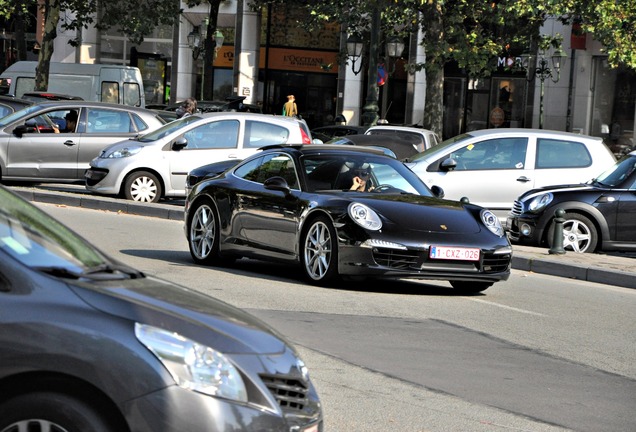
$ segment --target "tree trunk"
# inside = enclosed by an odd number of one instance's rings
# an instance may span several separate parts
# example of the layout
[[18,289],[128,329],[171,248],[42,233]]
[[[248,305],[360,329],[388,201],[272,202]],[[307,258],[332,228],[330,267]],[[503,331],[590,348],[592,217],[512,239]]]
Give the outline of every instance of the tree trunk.
[[213,63],[216,56],[216,50],[215,37],[217,29],[217,22],[220,3],[220,0],[210,0],[210,13],[208,22],[206,38],[204,42],[203,76],[202,84],[203,88],[202,92],[204,100],[213,100],[214,74],[214,70]]
[[432,8],[425,14],[427,26],[426,29],[426,61],[425,65],[426,75],[426,93],[423,126],[435,132],[441,137],[443,128],[443,98],[444,70],[445,58],[444,53],[439,53],[439,49],[434,49],[435,44],[441,44],[443,41],[443,26],[441,12],[436,8]]
[[41,48],[39,53],[38,64],[35,77],[35,90],[40,91],[46,91],[48,87],[49,68],[54,49],[54,41],[57,35],[57,26],[59,21],[60,13],[59,4],[57,0],[46,0],[39,7],[43,7],[44,24],[44,28],[42,36]]

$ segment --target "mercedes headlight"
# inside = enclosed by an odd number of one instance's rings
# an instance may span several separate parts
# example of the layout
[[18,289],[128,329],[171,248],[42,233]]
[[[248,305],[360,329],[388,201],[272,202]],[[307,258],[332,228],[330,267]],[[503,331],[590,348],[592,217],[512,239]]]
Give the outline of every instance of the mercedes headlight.
[[175,380],[177,384],[183,388],[210,395],[247,403],[247,392],[242,378],[238,370],[226,356],[210,347],[198,343],[182,336],[177,333],[168,331],[152,326],[135,323],[135,334],[138,340],[148,348],[162,363],[167,369]]
[[527,205],[528,211],[535,213],[542,211],[553,199],[553,193],[546,193],[537,196],[531,200]]
[[499,219],[492,211],[483,209],[480,213],[480,216],[482,221],[487,228],[492,232],[500,237],[503,237],[504,231]]
[[382,229],[382,223],[380,218],[376,212],[367,206],[360,203],[354,202],[349,205],[348,210],[349,215],[353,221],[365,229],[372,230],[376,231]]
[[123,158],[132,156],[138,153],[144,147],[136,145],[126,147],[122,148],[119,148],[103,155],[103,158]]

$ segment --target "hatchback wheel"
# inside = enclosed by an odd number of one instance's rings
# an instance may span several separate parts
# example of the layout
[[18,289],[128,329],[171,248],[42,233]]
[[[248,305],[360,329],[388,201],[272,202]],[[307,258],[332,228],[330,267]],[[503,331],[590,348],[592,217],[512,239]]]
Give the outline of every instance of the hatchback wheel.
[[304,231],[301,241],[300,249],[301,253],[301,262],[303,270],[306,276],[311,282],[319,284],[325,284],[335,280],[338,276],[338,260],[337,239],[335,230],[328,219],[325,217],[318,217],[309,223],[308,227]]
[[124,193],[126,199],[142,202],[150,202],[155,203],[159,201],[162,195],[162,187],[157,177],[150,172],[140,171],[132,174],[125,180]]
[[[598,241],[598,234],[594,223],[588,218],[582,215],[575,213],[566,213],[563,217],[564,221],[563,226],[563,249],[570,250],[579,253],[591,253],[595,251]],[[555,225],[553,221],[548,232],[548,243],[551,248],[553,243]]]
[[96,410],[85,402],[66,395],[50,392],[43,392],[22,395],[8,400],[0,405],[0,432],[20,432],[24,431],[35,432],[116,432],[117,428],[113,428]]

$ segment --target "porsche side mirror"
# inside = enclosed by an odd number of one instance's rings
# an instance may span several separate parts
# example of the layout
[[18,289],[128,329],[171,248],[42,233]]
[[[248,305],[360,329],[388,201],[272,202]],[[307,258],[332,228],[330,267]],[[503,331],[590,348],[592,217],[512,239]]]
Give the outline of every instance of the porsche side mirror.
[[451,158],[446,158],[448,159],[443,160],[440,165],[440,170],[443,171],[451,171],[455,169],[457,165],[457,163],[455,159]]
[[265,189],[279,191],[286,193],[284,194],[289,194],[290,190],[289,186],[287,182],[284,178],[279,176],[275,176],[265,180],[264,185]]
[[445,193],[442,187],[435,185],[434,184],[431,188],[431,190],[435,197],[440,198],[444,198],[445,194]]

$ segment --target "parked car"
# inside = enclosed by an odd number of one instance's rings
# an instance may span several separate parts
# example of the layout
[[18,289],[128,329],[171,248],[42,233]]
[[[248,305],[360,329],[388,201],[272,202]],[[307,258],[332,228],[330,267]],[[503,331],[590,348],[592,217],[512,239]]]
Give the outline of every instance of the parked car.
[[109,257],[46,213],[0,185],[0,346],[0,431],[104,431],[190,432],[233,429],[238,424],[243,431],[282,431],[299,430],[316,432],[323,430],[322,411],[318,394],[309,377],[306,367],[291,344],[275,331],[251,315],[219,300],[182,286],[147,275]]
[[12,96],[8,96],[0,95],[0,118],[4,117],[9,114],[29,106],[35,102],[19,98],[16,98]]
[[[0,181],[65,182],[81,182],[91,159],[97,156],[104,147],[115,142],[134,137],[141,133],[156,129],[165,123],[154,111],[124,105],[85,101],[52,101],[35,104],[0,119]],[[62,133],[54,132],[67,130],[66,117],[71,113],[77,115],[78,121],[75,130]]]
[[538,129],[501,128],[476,130],[449,139],[440,144],[413,157],[407,164],[425,183],[438,185],[443,188],[448,198],[457,200],[466,197],[472,202],[492,210],[504,224],[516,198],[530,189],[556,184],[585,182],[614,164],[616,159],[600,138],[570,133]]
[[615,165],[587,183],[556,186],[534,189],[524,193],[515,202],[509,220],[510,231],[509,236],[513,242],[533,246],[553,246],[556,209],[561,209],[565,212],[563,216],[563,246],[565,250],[571,250],[579,253],[601,251],[636,251],[636,150],[619,160]]
[[[472,204],[441,199],[443,192],[437,187],[430,189],[402,163],[378,150],[364,147],[325,144],[273,146],[247,158],[218,176],[202,181],[195,185],[185,204],[185,233],[192,258],[199,265],[220,265],[241,257],[280,261],[299,266],[310,283],[328,285],[342,278],[361,280],[366,277],[448,280],[457,293],[471,294],[483,291],[494,283],[509,278],[512,248],[497,218],[488,210]],[[367,192],[351,190],[366,180]]]
[[262,146],[285,143],[312,143],[311,134],[305,122],[296,118],[240,112],[218,112],[192,115],[169,123],[157,130],[133,140],[123,141],[105,148],[100,155],[90,162],[90,168],[86,172],[86,189],[94,193],[121,196],[127,199],[144,202],[156,202],[165,197],[184,197],[186,177],[189,171],[204,164],[229,159],[241,159],[256,152]]
[[388,149],[394,157],[401,160],[405,160],[417,154],[418,152],[410,141],[405,140],[396,136],[386,135],[369,135],[363,134],[361,135],[352,135],[334,138],[326,143],[329,144],[341,144],[350,145],[369,146]]
[[326,126],[323,126],[312,129],[311,131],[314,138],[322,140],[323,142],[327,142],[334,138],[344,136],[364,134],[368,127],[364,126],[346,125],[330,125]]
[[376,125],[368,128],[364,133],[368,135],[387,135],[403,139],[412,143],[417,152],[421,152],[438,144],[442,141],[437,134],[433,131],[417,127],[411,126],[383,125]]

